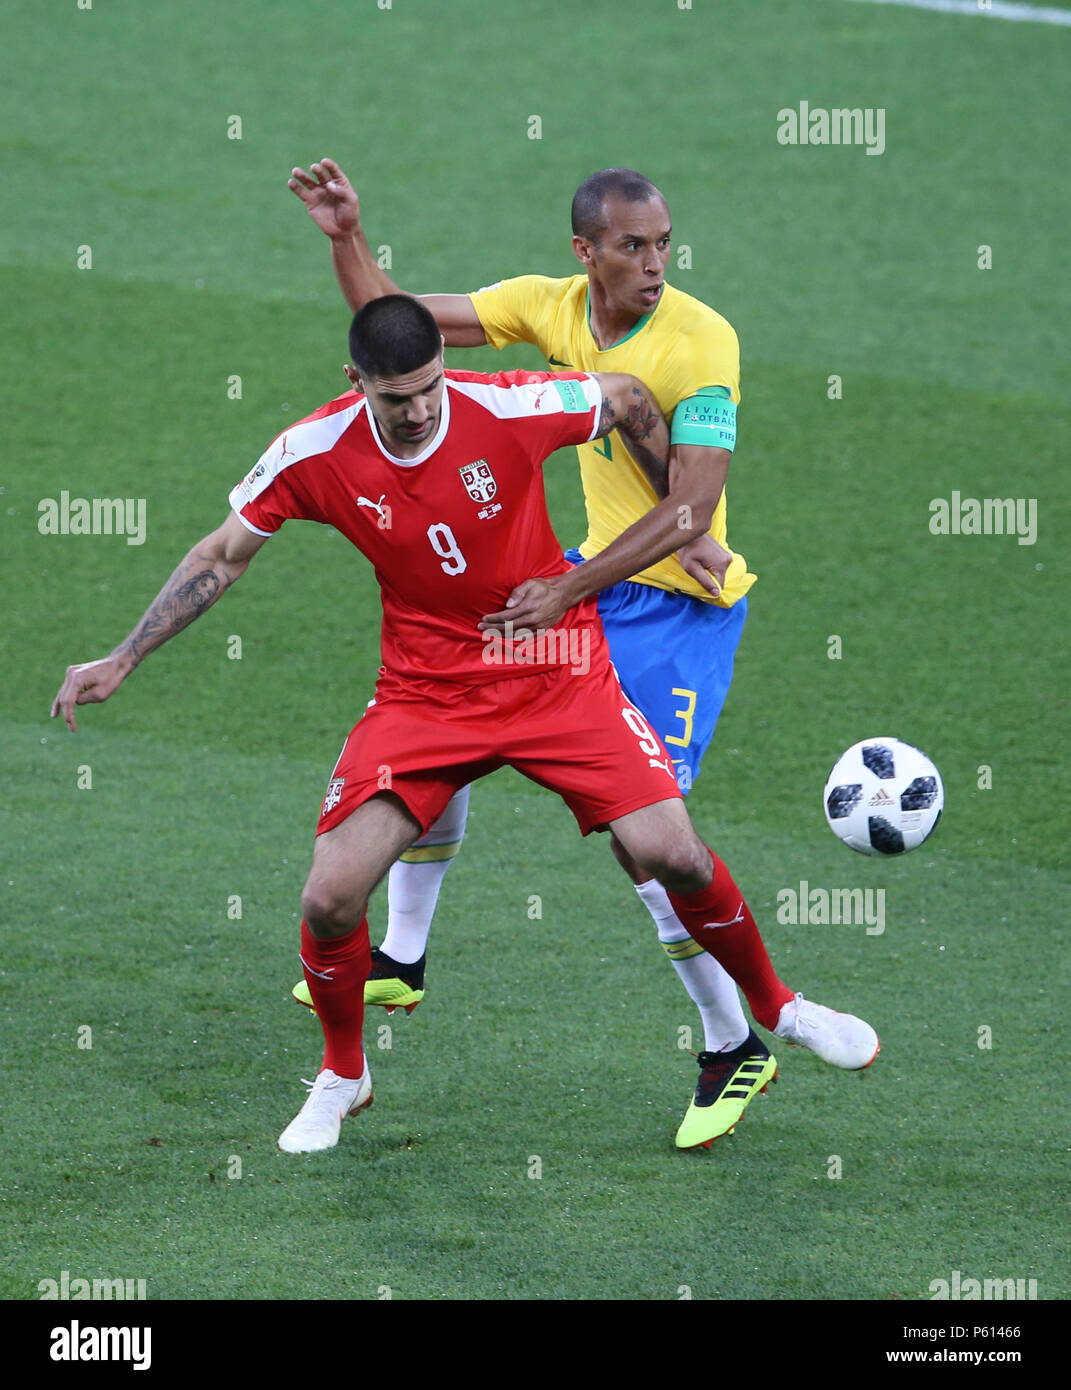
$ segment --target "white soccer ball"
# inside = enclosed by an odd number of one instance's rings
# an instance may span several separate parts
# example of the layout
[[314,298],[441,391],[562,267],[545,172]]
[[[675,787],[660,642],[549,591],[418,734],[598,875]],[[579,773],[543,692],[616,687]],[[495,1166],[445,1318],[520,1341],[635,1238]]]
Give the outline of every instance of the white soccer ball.
[[944,796],[941,778],[935,765],[918,749],[895,738],[873,738],[856,743],[839,758],[827,779],[823,799],[826,818],[835,835],[849,847],[863,854],[889,856],[904,853],[921,845],[934,830],[942,812]]

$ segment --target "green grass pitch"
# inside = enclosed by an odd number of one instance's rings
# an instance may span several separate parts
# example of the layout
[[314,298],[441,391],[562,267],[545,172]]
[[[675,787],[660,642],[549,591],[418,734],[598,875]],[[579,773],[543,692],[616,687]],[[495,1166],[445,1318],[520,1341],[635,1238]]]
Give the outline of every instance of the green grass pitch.
[[[0,1140],[0,1296],[27,1301],[49,1277],[146,1278],[149,1299],[829,1299],[920,1300],[943,1277],[1034,1277],[1042,1300],[1069,1295],[1054,1209],[1068,1113],[1060,1013],[1066,989],[1068,502],[1071,183],[1062,175],[1067,29],[834,1],[547,0],[533,9],[483,0],[161,5],[63,6],[16,6],[4,91],[3,370],[2,862],[4,1125]],[[389,245],[396,279],[408,289],[464,291],[522,271],[571,274],[567,206],[578,180],[606,164],[637,166],[663,187],[691,265],[668,276],[727,315],[743,343],[742,438],[730,476],[730,537],[758,575],[729,700],[690,808],[749,896],[779,970],[797,989],[874,1021],[884,1050],[868,1074],[837,1074],[807,1053],[780,1049],[781,1082],[709,1153],[672,1148],[696,1071],[679,1032],[698,1021],[602,838],[582,841],[560,801],[507,772],[476,788],[467,844],[444,885],[423,1008],[366,1025],[377,1100],[329,1154],[294,1161],[274,1148],[319,1057],[316,1021],[287,1000],[297,969],[297,912],[319,798],[341,742],[370,695],[378,658],[378,593],[361,556],[319,528],[290,526],[217,609],[148,661],[107,706],[83,709],[76,738],[46,716],[67,664],[102,655],[126,634],[188,545],[224,518],[227,492],[279,429],[341,391],[347,321],[322,238],[284,186],[290,167],[331,154],[353,175],[372,245]],[[946,779],[946,814],[932,842],[899,862],[866,861],[839,846],[824,826],[819,795],[833,757],[858,738],[889,732],[927,749]],[[777,924],[776,895],[800,882],[886,889],[886,931]],[[803,102],[885,110],[886,150],[779,145],[776,112]],[[146,499],[147,540],[39,534],[38,502],[70,495]],[[1036,498],[1037,538],[931,535],[930,501],[952,496]],[[546,465],[548,499],[563,543],[584,534],[576,459],[564,452]],[[454,366],[540,365],[531,351],[452,355]]]

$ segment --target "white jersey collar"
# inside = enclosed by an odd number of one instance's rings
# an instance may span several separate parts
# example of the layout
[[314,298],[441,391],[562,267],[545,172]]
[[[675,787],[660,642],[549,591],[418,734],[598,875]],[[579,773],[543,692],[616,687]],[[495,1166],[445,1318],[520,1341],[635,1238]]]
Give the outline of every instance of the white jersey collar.
[[436,432],[423,451],[417,456],[410,458],[401,458],[394,455],[386,448],[382,440],[375,417],[367,398],[365,400],[365,407],[372,436],[379,450],[388,461],[400,467],[415,467],[426,461],[438,448],[445,438],[449,425],[450,408],[449,383],[444,377],[440,424]]

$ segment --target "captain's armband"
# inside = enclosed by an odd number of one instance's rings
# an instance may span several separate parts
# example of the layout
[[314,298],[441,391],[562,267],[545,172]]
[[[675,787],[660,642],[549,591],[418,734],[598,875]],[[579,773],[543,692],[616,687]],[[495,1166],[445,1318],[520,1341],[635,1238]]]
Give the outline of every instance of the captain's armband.
[[722,448],[731,452],[735,449],[737,408],[727,387],[717,386],[702,389],[676,406],[672,419],[670,441],[671,445],[682,444]]

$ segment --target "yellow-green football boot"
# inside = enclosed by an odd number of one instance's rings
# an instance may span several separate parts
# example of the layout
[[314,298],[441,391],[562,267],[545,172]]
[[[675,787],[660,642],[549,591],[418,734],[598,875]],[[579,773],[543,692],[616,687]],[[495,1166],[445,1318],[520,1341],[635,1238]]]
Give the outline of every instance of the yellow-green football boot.
[[709,1147],[716,1138],[732,1132],[752,1099],[765,1091],[770,1082],[778,1079],[777,1061],[753,1032],[749,1034],[743,1044],[729,1052],[698,1054],[700,1074],[693,1099],[676,1136],[676,1147],[683,1149]]
[[[372,1005],[384,1007],[389,1015],[400,1007],[411,1014],[424,997],[423,983],[426,957],[422,956],[417,962],[410,964],[399,964],[376,947],[371,952],[372,968],[365,986],[364,1002],[366,1006]],[[302,980],[292,988],[292,997],[315,1013],[313,1001],[306,981]]]

